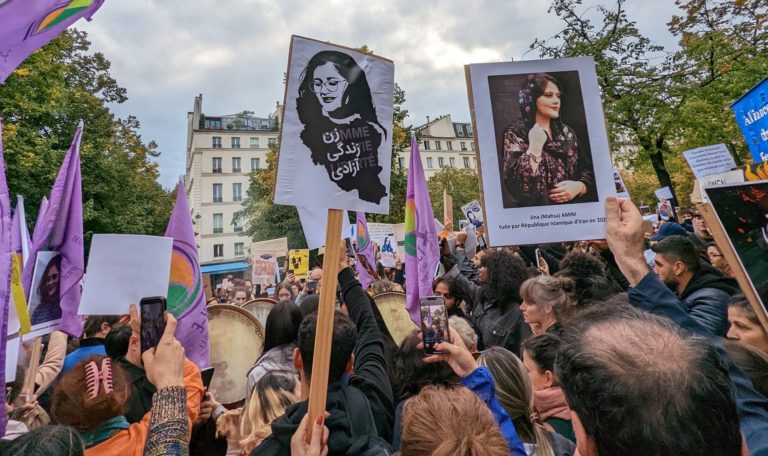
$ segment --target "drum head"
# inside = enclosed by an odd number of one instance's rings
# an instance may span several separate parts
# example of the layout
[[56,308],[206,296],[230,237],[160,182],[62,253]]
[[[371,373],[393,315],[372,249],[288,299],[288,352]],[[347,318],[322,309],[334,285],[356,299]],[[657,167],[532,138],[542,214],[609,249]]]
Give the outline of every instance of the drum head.
[[264,345],[264,333],[261,325],[251,313],[237,306],[224,304],[216,304],[208,307],[208,326],[210,346],[210,355],[211,365],[216,369],[209,389],[216,391],[216,399],[223,404],[234,404],[245,399],[247,373],[262,353]]
[[255,316],[264,329],[266,326],[266,322],[268,314],[277,303],[278,302],[270,298],[257,298],[243,304],[241,307]]
[[392,337],[395,343],[399,346],[406,337],[412,333],[415,329],[419,329],[417,325],[413,323],[406,308],[406,297],[405,293],[397,292],[387,292],[374,296],[373,298]]

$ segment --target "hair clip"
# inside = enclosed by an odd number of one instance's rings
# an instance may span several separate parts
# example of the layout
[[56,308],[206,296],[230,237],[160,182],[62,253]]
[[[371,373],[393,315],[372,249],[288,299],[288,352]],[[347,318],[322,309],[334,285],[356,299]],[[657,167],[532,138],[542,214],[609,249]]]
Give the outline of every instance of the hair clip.
[[99,393],[99,384],[103,384],[103,391],[106,395],[112,393],[113,389],[113,384],[111,364],[109,357],[106,357],[102,359],[100,372],[95,360],[88,363],[85,365],[87,389],[89,399],[93,399],[97,397]]

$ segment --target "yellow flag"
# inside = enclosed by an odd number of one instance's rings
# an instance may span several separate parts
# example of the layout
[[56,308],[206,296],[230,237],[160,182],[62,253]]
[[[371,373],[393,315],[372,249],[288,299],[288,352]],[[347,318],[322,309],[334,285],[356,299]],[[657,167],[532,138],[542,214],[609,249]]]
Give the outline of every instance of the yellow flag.
[[30,332],[30,317],[28,311],[26,299],[23,287],[21,282],[22,270],[21,262],[18,253],[12,253],[11,288],[11,298],[15,307],[17,315],[21,325],[20,333],[23,334]]

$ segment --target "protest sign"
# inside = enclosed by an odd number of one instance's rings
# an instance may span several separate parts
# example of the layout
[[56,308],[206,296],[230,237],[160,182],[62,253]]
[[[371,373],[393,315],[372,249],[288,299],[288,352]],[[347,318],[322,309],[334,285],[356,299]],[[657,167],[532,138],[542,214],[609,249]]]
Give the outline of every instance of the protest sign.
[[701,211],[709,228],[738,281],[742,290],[749,300],[765,329],[768,330],[768,255],[768,181],[748,182],[705,188],[704,190],[710,203],[701,205]]
[[703,177],[728,171],[736,167],[733,157],[727,147],[723,144],[716,144],[697,148],[685,151],[683,154],[690,167],[697,179],[702,179]]
[[669,187],[663,187],[655,190],[654,193],[658,200],[661,201],[664,199],[668,200],[673,199],[673,196],[671,191]]
[[768,78],[765,78],[746,93],[731,105],[737,123],[741,129],[754,161],[758,163],[768,161]]
[[453,231],[453,202],[452,195],[448,194],[447,189],[444,189],[443,196],[443,215],[444,231],[449,232]]
[[[593,239],[604,235],[605,226],[604,199],[616,194],[613,178],[610,154],[594,61],[590,56],[573,58],[469,65],[465,67],[469,99],[476,136],[478,163],[489,242],[495,246]],[[539,113],[548,123],[547,131],[540,127],[534,120]]]
[[614,179],[614,183],[616,191],[617,197],[620,198],[630,199],[630,196],[628,192],[619,170],[616,168],[614,168],[613,173]]
[[[297,209],[308,248],[311,250],[318,249],[325,244],[325,240],[324,233],[325,233],[328,219],[327,209],[323,208],[313,208],[298,206]],[[351,231],[350,225],[347,212],[343,211],[342,226],[340,233],[342,239],[346,239]]]
[[389,235],[394,233],[394,225],[386,223],[368,223],[369,236],[372,242],[376,243],[379,247],[379,248],[383,245],[385,237]]
[[270,240],[259,241],[251,243],[249,249],[252,255],[254,252],[261,251],[276,252],[278,257],[283,257],[287,255],[288,249],[288,237],[279,238]]
[[19,355],[19,351],[21,346],[21,338],[18,334],[12,337],[9,335],[6,345],[5,364],[5,382],[8,383],[15,381]]
[[392,268],[396,267],[395,249],[397,244],[397,240],[395,237],[394,233],[389,233],[391,234],[386,235],[382,244],[380,247],[380,260],[381,264],[385,267]]
[[248,261],[251,268],[251,281],[254,286],[259,285],[263,287],[275,284],[278,266],[277,260],[280,255],[278,251],[260,250],[252,250],[248,257]]
[[88,263],[88,276],[83,289],[83,294],[78,311],[78,315],[121,315],[128,314],[130,304],[138,304],[143,297],[160,296],[166,297],[168,293],[173,239],[168,237],[117,234],[94,234],[92,240]]
[[297,280],[306,279],[308,274],[309,264],[309,249],[294,249],[289,251],[289,269],[294,275]]
[[393,224],[393,232],[397,241],[397,251],[402,261],[405,257],[405,226],[404,222],[399,224]]
[[276,204],[362,211],[369,213],[388,213],[391,163],[394,76],[394,65],[392,61],[348,48],[293,35],[291,41],[286,88],[285,105],[280,144],[274,200]]
[[58,329],[62,315],[62,310],[60,304],[61,255],[54,251],[38,251],[35,262],[27,267],[34,267],[31,290],[28,301],[28,310],[31,328],[29,332],[24,335],[24,340],[30,340],[36,337],[48,334]]
[[476,228],[483,227],[484,217],[483,210],[481,205],[478,200],[474,200],[461,207],[462,212],[465,216],[466,220]]
[[742,170],[734,170],[730,171],[706,176],[701,179],[694,182],[691,198],[691,202],[695,203],[699,203],[708,201],[705,194],[702,192],[702,188],[718,186],[725,184],[745,182],[744,174]]

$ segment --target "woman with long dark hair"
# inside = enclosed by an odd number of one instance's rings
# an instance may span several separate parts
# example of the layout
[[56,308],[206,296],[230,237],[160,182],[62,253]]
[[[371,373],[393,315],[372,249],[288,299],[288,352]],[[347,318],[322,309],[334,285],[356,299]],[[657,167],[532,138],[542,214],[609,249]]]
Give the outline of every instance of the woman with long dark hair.
[[60,292],[61,264],[62,256],[58,253],[47,264],[40,280],[38,287],[39,304],[35,308],[31,316],[31,324],[33,325],[56,320],[61,318],[62,312],[60,305]]
[[519,94],[520,119],[506,128],[503,134],[503,185],[521,207],[585,201],[585,196],[592,196],[595,201],[594,176],[590,158],[580,146],[579,141],[574,130],[560,119],[562,83],[548,73],[529,74]]
[[313,163],[325,167],[330,179],[340,188],[346,191],[358,190],[359,196],[362,200],[378,204],[386,194],[386,188],[377,175],[383,170],[379,163],[379,149],[385,142],[387,132],[378,120],[370,88],[364,71],[350,55],[336,51],[320,51],[311,58],[302,74],[296,102],[298,117],[304,127],[300,135],[302,142],[311,150]]
[[444,277],[455,278],[462,290],[470,312],[469,316],[480,337],[479,348],[495,346],[501,346],[519,355],[523,325],[523,321],[519,307],[521,302],[519,291],[521,285],[527,278],[525,263],[517,256],[504,251],[489,251],[481,258],[478,277],[481,285],[477,286],[460,273],[458,267],[453,267]]
[[299,307],[290,301],[281,301],[272,308],[268,315],[265,326],[265,344],[263,353],[248,373],[246,397],[250,399],[254,386],[268,371],[280,369],[290,371],[295,371],[293,364],[293,352],[297,345],[298,334],[303,315]]

